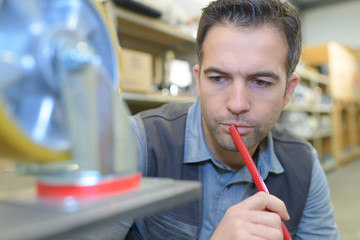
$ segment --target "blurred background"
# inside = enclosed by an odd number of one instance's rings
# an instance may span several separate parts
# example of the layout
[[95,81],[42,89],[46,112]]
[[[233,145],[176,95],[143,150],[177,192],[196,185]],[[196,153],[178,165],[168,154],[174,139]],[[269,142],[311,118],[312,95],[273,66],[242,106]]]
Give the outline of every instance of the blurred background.
[[[303,52],[296,71],[302,79],[292,99],[281,115],[279,123],[290,128],[311,143],[318,150],[319,159],[328,177],[336,220],[343,240],[360,239],[360,204],[358,204],[360,197],[359,183],[360,179],[360,107],[360,0],[288,0],[298,8],[301,16],[303,31]],[[208,4],[209,0],[122,0],[104,1],[92,0],[109,3],[104,11],[109,20],[107,27],[113,29],[121,49],[119,56],[120,86],[121,95],[132,114],[170,102],[185,102],[194,101],[196,97],[196,89],[192,68],[197,62],[194,47],[197,26],[202,8]],[[0,171],[14,171],[14,163],[0,157]],[[0,17],[0,27],[9,24]],[[6,0],[0,0],[0,10],[5,4]]]

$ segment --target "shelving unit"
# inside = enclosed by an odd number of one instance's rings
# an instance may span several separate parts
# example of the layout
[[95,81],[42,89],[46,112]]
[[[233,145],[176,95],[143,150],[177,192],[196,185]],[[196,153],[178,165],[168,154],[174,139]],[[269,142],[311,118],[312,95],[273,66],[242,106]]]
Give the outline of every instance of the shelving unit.
[[159,50],[173,50],[177,52],[186,51],[184,52],[192,51],[195,42],[195,38],[176,27],[169,25],[158,19],[156,19],[132,12],[119,7],[114,7],[115,25],[123,47],[132,47],[139,48],[138,43],[143,43],[140,45],[155,46]]
[[330,142],[327,146],[335,159],[336,165],[340,165],[356,159],[360,157],[360,109],[359,105],[360,101],[360,83],[359,60],[356,52],[337,43],[333,42],[313,46],[308,46],[303,49],[302,60],[310,66],[321,69],[327,69],[329,82],[328,90],[333,100],[332,109],[330,114],[332,123]]
[[358,103],[342,101],[335,101],[334,105],[334,109],[333,118],[336,125],[334,132],[337,137],[334,141],[335,141],[334,147],[335,149],[336,158],[339,159],[339,164],[343,164],[353,160],[360,156],[360,148],[359,133],[360,123],[359,119],[360,109]]
[[[108,1],[106,11],[108,16],[111,20],[113,26],[117,33],[121,47],[124,48],[151,54],[155,63],[155,59],[160,60],[160,65],[164,66],[167,51],[175,52],[176,59],[183,60],[189,62],[191,67],[196,64],[195,49],[195,39],[191,34],[187,33],[178,27],[167,24],[161,20],[136,13],[115,5],[114,3]],[[128,105],[133,114],[139,111],[156,107],[168,102],[179,101],[193,101],[196,96],[179,96],[163,95],[159,92],[146,94],[131,92],[121,92],[123,98]],[[164,81],[164,69],[162,69],[160,75],[154,71],[153,81]],[[155,71],[156,66],[153,67]]]
[[296,71],[301,79],[301,87],[296,89],[295,88],[295,93],[290,103],[286,107],[280,119],[280,123],[286,125],[294,130],[298,134],[310,142],[318,152],[318,156],[324,169],[327,170],[331,169],[335,167],[335,159],[332,157],[334,153],[332,149],[333,139],[333,134],[331,124],[331,119],[333,110],[333,106],[330,101],[325,103],[322,97],[329,93],[329,77],[314,70],[309,70],[305,68],[298,67]]

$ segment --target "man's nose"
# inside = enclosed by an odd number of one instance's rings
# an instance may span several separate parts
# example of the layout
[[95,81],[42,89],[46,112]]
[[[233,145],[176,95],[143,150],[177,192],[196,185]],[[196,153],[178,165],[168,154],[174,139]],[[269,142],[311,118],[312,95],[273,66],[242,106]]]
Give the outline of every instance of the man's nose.
[[236,115],[247,112],[250,110],[251,105],[250,101],[251,95],[249,89],[247,89],[246,83],[242,82],[240,83],[235,83],[230,86],[228,93],[228,98],[226,105],[227,109],[232,113]]

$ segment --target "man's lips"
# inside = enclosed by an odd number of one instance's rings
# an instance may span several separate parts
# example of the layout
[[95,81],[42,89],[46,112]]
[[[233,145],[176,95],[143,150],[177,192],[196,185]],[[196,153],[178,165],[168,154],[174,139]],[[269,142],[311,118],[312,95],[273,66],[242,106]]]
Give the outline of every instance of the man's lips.
[[226,128],[229,133],[229,129],[232,125],[236,125],[235,126],[240,134],[241,135],[243,135],[249,132],[252,128],[253,127],[245,124],[228,123],[224,124],[223,124]]

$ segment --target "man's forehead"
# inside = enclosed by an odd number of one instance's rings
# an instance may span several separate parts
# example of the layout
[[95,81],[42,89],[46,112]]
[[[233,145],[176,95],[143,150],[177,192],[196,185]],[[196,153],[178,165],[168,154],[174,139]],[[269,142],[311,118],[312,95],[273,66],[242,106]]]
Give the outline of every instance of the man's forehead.
[[240,65],[243,62],[249,63],[258,61],[261,65],[261,58],[271,58],[270,64],[276,62],[277,60],[281,61],[284,68],[286,68],[286,64],[288,51],[288,47],[282,33],[277,29],[270,25],[263,25],[258,28],[248,28],[244,27],[240,29],[232,25],[217,24],[210,29],[207,36],[204,41],[202,56],[201,66],[208,65],[207,61],[216,62],[221,65],[234,64],[233,61],[238,60]]

